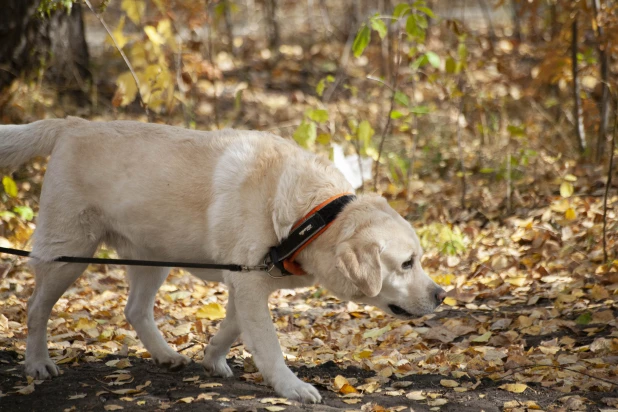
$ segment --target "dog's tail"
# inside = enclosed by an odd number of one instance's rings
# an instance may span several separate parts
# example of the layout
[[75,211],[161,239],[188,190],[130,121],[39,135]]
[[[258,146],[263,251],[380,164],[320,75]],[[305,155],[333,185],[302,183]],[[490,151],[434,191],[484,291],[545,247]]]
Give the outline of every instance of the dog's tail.
[[19,125],[0,125],[0,167],[14,168],[24,163],[31,158],[38,156],[46,156],[51,153],[62,131],[67,127],[69,123],[83,120],[74,118],[66,119],[50,119],[37,121],[29,124]]

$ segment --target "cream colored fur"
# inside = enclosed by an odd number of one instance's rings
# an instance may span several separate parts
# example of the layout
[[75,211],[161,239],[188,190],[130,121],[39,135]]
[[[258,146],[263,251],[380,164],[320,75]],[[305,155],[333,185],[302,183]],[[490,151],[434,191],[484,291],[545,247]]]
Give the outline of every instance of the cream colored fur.
[[[265,132],[229,130],[202,132],[167,126],[126,121],[95,122],[72,118],[64,120],[45,120],[26,125],[0,126],[0,167],[14,167],[36,155],[51,155],[41,196],[31,262],[36,276],[36,286],[28,306],[28,334],[25,373],[38,379],[58,375],[59,369],[49,358],[46,343],[46,325],[54,303],[85,269],[85,265],[50,262],[59,255],[91,256],[102,241],[118,250],[120,256],[127,258],[225,263],[253,265],[261,263],[269,248],[287,236],[293,224],[320,203],[336,194],[353,191],[350,185],[329,161],[303,150],[289,141]],[[303,287],[319,282],[339,297],[368,303],[392,313],[393,304],[404,311],[402,317],[422,315],[434,310],[445,294],[425,273],[420,265],[421,247],[412,227],[377,195],[364,195],[347,205],[331,227],[301,253],[297,260],[309,275],[273,279],[263,272],[241,273],[194,269],[193,274],[204,280],[225,282],[229,289],[228,315],[206,349],[202,363],[209,374],[231,378],[232,372],[226,362],[226,353],[240,334],[262,374],[279,395],[305,402],[320,402],[320,394],[313,386],[298,379],[284,363],[266,299],[275,289]],[[127,270],[130,289],[125,315],[156,362],[176,370],[191,360],[172,350],[156,327],[153,312],[156,292],[167,277],[168,269],[130,266]],[[412,255],[416,258],[411,268],[401,268]]]

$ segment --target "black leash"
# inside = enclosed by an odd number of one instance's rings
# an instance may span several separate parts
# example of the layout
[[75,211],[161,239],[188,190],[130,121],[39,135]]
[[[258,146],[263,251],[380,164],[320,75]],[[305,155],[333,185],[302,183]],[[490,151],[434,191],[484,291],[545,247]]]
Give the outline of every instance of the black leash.
[[[279,246],[271,247],[262,264],[253,266],[233,264],[220,264],[146,260],[61,256],[52,261],[56,262],[94,264],[106,264],[136,266],[167,267],[225,270],[235,272],[241,272],[262,271],[267,272],[270,277],[277,278],[292,275],[285,264],[292,264],[297,253],[331,224],[347,204],[356,198],[354,194],[343,194],[320,205],[304,218],[300,222],[282,242]],[[18,249],[0,247],[0,253],[8,254],[25,257],[31,257],[31,252]],[[276,276],[271,273],[274,268],[278,268],[282,275]],[[301,268],[301,272],[293,274],[305,274]]]
[[[264,264],[262,265],[252,266],[232,264],[219,264],[160,261],[125,259],[95,258],[62,256],[52,260],[56,262],[96,264],[109,264],[135,266],[170,267],[189,268],[226,270],[236,272],[264,271],[268,271],[268,265]],[[30,251],[0,247],[0,253],[8,254],[25,257],[30,257]]]

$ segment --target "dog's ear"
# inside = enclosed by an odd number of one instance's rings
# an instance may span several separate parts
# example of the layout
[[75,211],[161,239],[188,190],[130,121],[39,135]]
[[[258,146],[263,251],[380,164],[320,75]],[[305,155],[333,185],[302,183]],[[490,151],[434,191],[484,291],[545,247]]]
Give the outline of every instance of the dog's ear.
[[354,241],[347,241],[338,248],[337,253],[337,269],[347,278],[364,294],[369,297],[373,297],[379,294],[382,287],[382,281],[380,257],[380,246],[376,243],[369,243]]

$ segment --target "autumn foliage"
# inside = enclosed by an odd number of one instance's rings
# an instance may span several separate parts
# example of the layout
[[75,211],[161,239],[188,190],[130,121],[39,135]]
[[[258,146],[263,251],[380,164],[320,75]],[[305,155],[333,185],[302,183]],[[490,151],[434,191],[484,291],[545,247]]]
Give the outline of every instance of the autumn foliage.
[[[422,406],[456,411],[473,398],[480,410],[593,410],[618,408],[618,340],[616,318],[618,287],[618,175],[607,167],[614,150],[618,37],[618,3],[612,0],[435,2],[307,1],[216,1],[120,0],[93,4],[85,15],[91,46],[90,105],[60,104],[55,86],[30,73],[15,81],[0,100],[0,118],[3,123],[31,121],[46,117],[77,115],[99,120],[134,119],[208,130],[226,127],[267,130],[295,140],[303,147],[334,158],[335,146],[356,160],[371,159],[361,191],[378,191],[415,226],[425,249],[424,268],[450,293],[441,310],[414,321],[395,320],[371,307],[338,301],[319,287],[274,293],[270,304],[286,359],[306,379],[319,387],[332,407],[380,411]],[[171,407],[195,401],[222,408],[259,407],[293,410],[297,405],[256,392],[233,395],[237,388],[190,370],[176,379],[184,389],[152,399],[162,382],[134,372],[149,358],[122,314],[127,290],[122,267],[93,266],[56,305],[49,329],[53,359],[64,368],[106,367],[96,376],[110,407]],[[167,341],[197,360],[225,314],[226,292],[224,286],[203,283],[175,270],[159,293],[154,314]],[[0,246],[27,248],[34,229],[46,159],[37,159],[16,171],[3,174]],[[25,350],[26,302],[33,289],[32,273],[22,260],[4,254],[0,288],[0,345],[15,356],[0,370],[12,374]],[[235,373],[248,383],[259,384],[262,379],[241,343],[230,352]],[[15,376],[2,382],[0,400],[40,392],[48,385]],[[66,408],[100,395],[86,387],[64,399]],[[115,256],[113,251],[101,249],[100,256]]]

